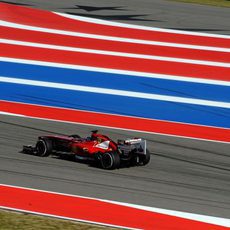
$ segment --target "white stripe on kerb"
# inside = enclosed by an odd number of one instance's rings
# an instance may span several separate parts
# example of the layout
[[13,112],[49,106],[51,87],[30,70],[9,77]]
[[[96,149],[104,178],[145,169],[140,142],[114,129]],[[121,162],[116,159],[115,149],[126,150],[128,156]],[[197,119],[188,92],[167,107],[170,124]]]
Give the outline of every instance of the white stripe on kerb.
[[56,34],[73,36],[77,37],[90,38],[103,40],[114,41],[130,43],[140,44],[153,45],[164,46],[180,48],[186,48],[190,49],[203,50],[221,52],[230,52],[230,48],[215,47],[209,46],[192,45],[188,44],[181,44],[177,43],[163,42],[146,40],[136,39],[124,38],[112,36],[101,35],[86,33],[75,32],[62,30],[45,28],[32,26],[24,25],[16,23],[7,22],[2,20],[0,20],[0,26],[4,26],[14,28],[22,29],[41,32]]
[[138,25],[133,25],[124,23],[114,22],[106,20],[99,19],[86,17],[73,15],[65,14],[66,13],[52,12],[63,17],[81,21],[88,22],[96,24],[106,25],[119,27],[133,29],[137,29],[141,30],[152,31],[176,34],[188,35],[199,36],[217,38],[230,39],[229,35],[214,34],[208,33],[194,32],[187,30],[189,31],[186,31],[178,30],[153,27],[144,26]]
[[173,96],[169,96],[156,94],[145,93],[129,91],[112,89],[107,88],[91,87],[85,86],[59,83],[40,81],[24,79],[14,78],[5,77],[1,76],[0,78],[0,82],[19,84],[34,86],[53,88],[59,89],[70,90],[78,91],[101,94],[130,97],[136,98],[165,101],[176,103],[181,103],[208,106],[226,108],[230,108],[230,103],[218,101],[203,100],[201,99],[186,98]]
[[[123,128],[112,126],[101,125],[97,124],[85,123],[74,121],[66,121],[55,119],[38,117],[26,115],[22,115],[28,118],[36,119],[41,120],[46,120],[64,123],[75,124],[77,124],[85,126],[90,126],[106,128],[125,131],[141,133],[154,134],[162,136],[177,137],[190,140],[197,140],[202,141],[219,143],[230,144],[230,142],[217,140],[213,139],[207,139],[196,137],[189,136],[185,136],[173,134],[162,133],[151,131],[138,130],[134,129]],[[229,128],[218,127],[212,126],[200,125],[199,123],[199,126],[203,127],[207,127],[224,129],[228,130]],[[167,121],[168,122],[180,124],[193,125],[198,125],[196,124],[178,122]],[[146,120],[152,120],[161,121],[165,122],[166,120],[161,120],[151,119],[136,117],[135,118]],[[45,107],[57,109],[64,109],[60,107],[48,106],[41,105],[43,106],[41,107]],[[15,113],[11,113],[7,115],[16,116],[22,116],[20,115],[22,114]],[[10,101],[0,100],[0,104],[2,101],[15,103],[15,101]],[[120,116],[122,115],[115,114],[109,114],[111,115]],[[29,105],[27,104],[29,103],[20,103],[18,104]],[[96,114],[105,114],[107,113],[103,113],[100,112]],[[29,104],[30,105],[39,106],[36,104]],[[91,111],[86,111],[89,112],[93,114],[95,113]],[[132,117],[130,116],[124,115],[124,117]],[[68,108],[68,110],[74,110],[69,108]],[[78,110],[76,111],[80,111],[82,110]],[[1,110],[0,113],[1,115]]]
[[0,43],[7,44],[16,45],[20,46],[20,45],[29,47],[42,48],[49,49],[66,51],[77,52],[94,54],[105,55],[122,57],[133,58],[143,59],[154,60],[172,62],[182,63],[191,64],[202,65],[220,67],[225,67],[229,68],[230,67],[230,63],[217,62],[209,61],[205,61],[189,59],[179,58],[165,57],[161,56],[147,55],[128,53],[118,52],[99,50],[91,49],[79,48],[63,46],[61,46],[46,44],[30,42],[19,41],[15,40],[4,39],[0,39]]
[[21,59],[4,57],[0,57],[0,61],[15,63],[31,65],[35,65],[42,66],[60,68],[72,69],[76,70],[91,71],[105,73],[128,75],[138,77],[143,77],[148,78],[159,79],[177,81],[191,82],[193,83],[208,84],[226,86],[230,86],[230,81],[225,81],[209,79],[201,78],[190,77],[175,75],[160,74],[154,73],[150,73],[134,71],[123,70],[106,68],[95,67],[78,65],[71,64],[67,64],[52,62],[39,61],[33,60]]

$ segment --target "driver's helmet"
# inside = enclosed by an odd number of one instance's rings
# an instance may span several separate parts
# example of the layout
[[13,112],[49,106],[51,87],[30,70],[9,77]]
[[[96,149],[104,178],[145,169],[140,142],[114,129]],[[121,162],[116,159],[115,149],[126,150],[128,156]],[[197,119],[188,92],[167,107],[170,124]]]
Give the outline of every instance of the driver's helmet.
[[102,139],[99,137],[97,137],[97,142],[100,143],[102,142]]

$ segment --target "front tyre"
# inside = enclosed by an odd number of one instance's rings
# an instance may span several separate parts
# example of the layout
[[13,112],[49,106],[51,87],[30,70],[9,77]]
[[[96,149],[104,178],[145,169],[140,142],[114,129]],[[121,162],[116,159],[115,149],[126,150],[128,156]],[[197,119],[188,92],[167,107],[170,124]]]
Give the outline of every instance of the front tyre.
[[52,152],[52,141],[48,139],[39,139],[36,144],[36,153],[38,154],[35,154],[42,157],[46,157],[49,156]]
[[103,169],[114,169],[119,168],[120,164],[120,155],[119,157],[118,153],[114,152],[107,152],[103,154],[101,158],[101,164]]

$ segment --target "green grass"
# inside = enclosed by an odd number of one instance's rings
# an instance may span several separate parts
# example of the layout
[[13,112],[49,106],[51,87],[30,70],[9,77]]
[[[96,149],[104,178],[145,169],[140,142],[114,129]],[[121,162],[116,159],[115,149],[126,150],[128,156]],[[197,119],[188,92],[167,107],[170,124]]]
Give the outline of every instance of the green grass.
[[44,217],[36,215],[22,213],[9,211],[1,210],[0,211],[0,230],[98,230],[103,229],[107,230],[107,229],[111,230],[116,228],[105,227],[97,225],[87,224],[78,222],[63,220],[55,218],[48,217]]
[[204,5],[208,5],[222,7],[230,7],[230,0],[167,0],[170,1],[174,1],[188,3],[194,3]]

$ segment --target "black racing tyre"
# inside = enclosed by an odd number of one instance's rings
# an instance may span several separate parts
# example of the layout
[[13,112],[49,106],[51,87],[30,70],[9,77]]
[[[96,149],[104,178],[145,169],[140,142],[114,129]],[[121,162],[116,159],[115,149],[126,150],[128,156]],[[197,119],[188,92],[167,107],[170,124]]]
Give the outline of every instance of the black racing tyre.
[[44,139],[39,139],[36,144],[36,147],[37,155],[43,157],[49,156],[52,152],[52,141],[49,139],[42,138]]
[[148,149],[146,149],[146,155],[136,154],[133,156],[130,162],[131,165],[134,166],[143,166],[149,163],[150,159],[150,153]]
[[103,154],[102,155],[101,160],[101,164],[103,169],[114,169],[119,168],[120,164],[120,155],[119,157],[118,153],[114,152],[107,152]]
[[150,160],[150,153],[148,149],[146,149],[146,155],[141,155],[139,159],[139,165],[143,165],[143,166],[148,164]]

